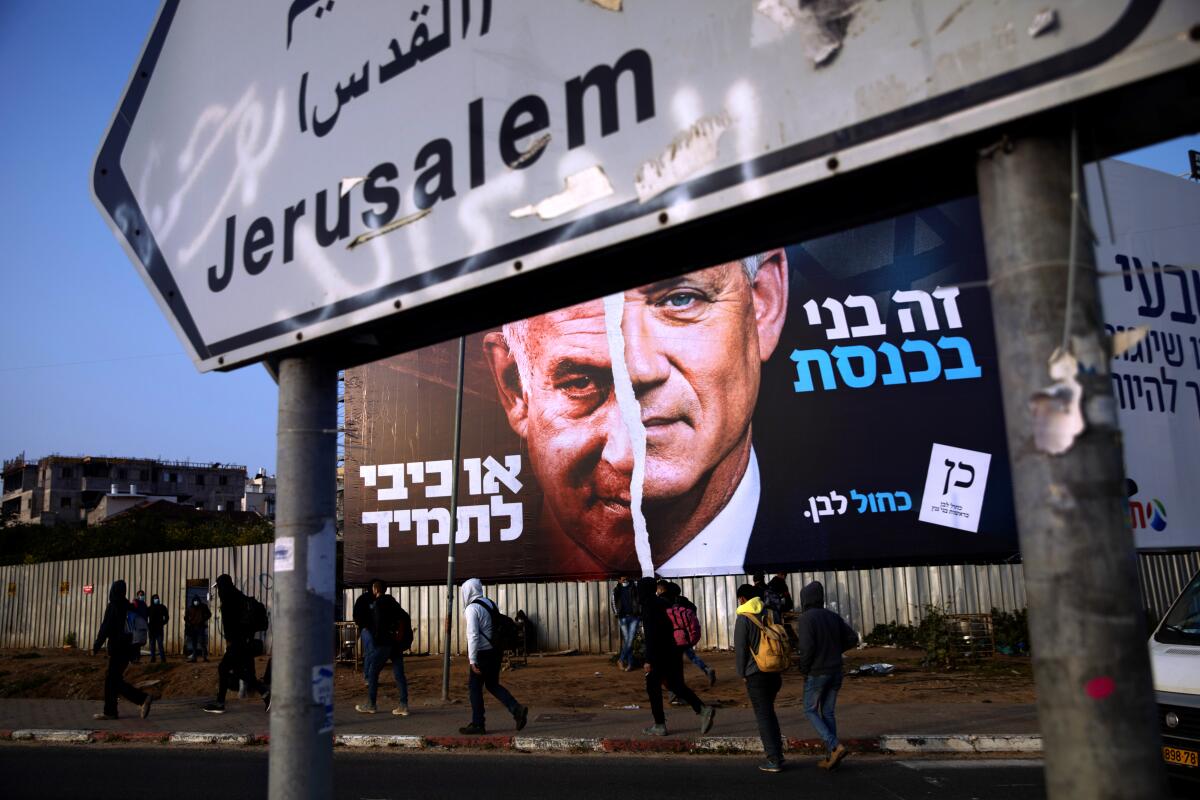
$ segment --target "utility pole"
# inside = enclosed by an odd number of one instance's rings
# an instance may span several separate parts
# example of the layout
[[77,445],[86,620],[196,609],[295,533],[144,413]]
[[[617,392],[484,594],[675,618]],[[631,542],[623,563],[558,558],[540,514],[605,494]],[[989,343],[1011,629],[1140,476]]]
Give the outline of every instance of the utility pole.
[[334,601],[336,560],[335,521],[336,481],[334,467],[336,452],[337,371],[332,365],[310,358],[283,358],[279,367],[277,506],[274,570],[273,657],[272,704],[270,716],[269,796],[273,800],[333,797],[333,729],[332,722]]
[[455,576],[455,548],[458,528],[457,517],[459,474],[461,467],[461,439],[462,409],[464,390],[465,336],[460,336],[458,343],[458,366],[456,386],[455,414],[453,432],[451,484],[450,529],[447,560],[447,598],[444,631],[442,697],[444,702],[449,700],[449,687],[452,628],[455,600],[454,584]]
[[[1069,121],[1055,118],[1040,129],[1007,137],[979,156],[977,175],[1029,615],[1030,637],[1049,798],[1159,798],[1167,795],[1153,696],[1145,626],[1137,586],[1133,537],[1127,521],[1121,443],[1109,375],[1110,349],[1103,329],[1089,227],[1081,209],[1080,169]],[[1071,435],[1069,385],[1056,397],[1034,396],[1053,383],[1047,364],[1064,343],[1079,358],[1079,370],[1069,370],[1083,391],[1079,405],[1087,427]],[[1057,443],[1035,433],[1039,423],[1063,431]],[[1079,199],[1073,220],[1072,195]]]

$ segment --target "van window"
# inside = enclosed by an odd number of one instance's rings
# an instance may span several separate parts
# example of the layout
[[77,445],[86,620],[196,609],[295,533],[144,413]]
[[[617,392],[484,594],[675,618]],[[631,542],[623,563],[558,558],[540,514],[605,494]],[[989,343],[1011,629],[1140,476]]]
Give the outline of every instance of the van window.
[[1165,644],[1181,644],[1200,645],[1200,571],[1193,578],[1167,614],[1155,635],[1156,641]]

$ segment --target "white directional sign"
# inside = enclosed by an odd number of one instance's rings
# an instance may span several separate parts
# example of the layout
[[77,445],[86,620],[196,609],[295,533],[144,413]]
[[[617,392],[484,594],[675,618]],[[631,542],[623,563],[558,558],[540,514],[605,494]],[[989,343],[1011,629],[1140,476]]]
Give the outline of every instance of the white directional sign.
[[443,297],[883,160],[1012,118],[1194,63],[1200,50],[1188,33],[1200,20],[1195,0],[1083,0],[991,3],[762,0],[262,0],[165,1],[95,162],[94,195],[201,370],[244,364],[281,348],[355,327]]

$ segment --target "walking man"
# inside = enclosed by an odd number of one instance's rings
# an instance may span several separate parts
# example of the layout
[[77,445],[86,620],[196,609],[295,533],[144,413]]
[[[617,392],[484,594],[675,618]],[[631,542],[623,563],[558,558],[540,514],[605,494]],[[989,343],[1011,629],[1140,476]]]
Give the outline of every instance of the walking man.
[[198,597],[194,597],[185,613],[185,636],[189,654],[186,661],[195,662],[199,654],[206,663],[208,660],[207,650],[208,640],[208,622],[212,615],[208,605]]
[[169,615],[158,594],[152,595],[148,616],[148,633],[151,664],[155,661],[156,648],[161,661],[165,663],[164,634],[166,625],[169,619]]
[[386,587],[382,580],[376,579],[371,583],[371,591],[374,601],[368,625],[373,645],[365,667],[368,684],[368,703],[355,705],[356,712],[373,714],[378,712],[376,707],[379,674],[390,658],[393,665],[393,673],[399,692],[399,705],[392,710],[394,716],[408,716],[408,689],[404,667],[403,651],[411,646],[412,638],[410,617],[393,597],[386,593]]
[[216,579],[223,633],[226,641],[226,649],[218,668],[218,692],[216,700],[205,705],[202,709],[210,713],[224,713],[226,693],[237,686],[240,680],[249,688],[257,692],[262,696],[265,708],[270,710],[270,690],[255,676],[253,641],[258,629],[248,597],[234,586],[232,579],[228,574],[223,574]]
[[618,660],[618,666],[625,671],[632,670],[633,647],[640,622],[641,612],[636,593],[636,588],[627,575],[622,575],[612,592],[610,605],[613,613],[618,619],[622,640],[622,645]]
[[804,709],[806,715],[827,747],[828,756],[817,763],[823,769],[834,769],[846,755],[845,747],[838,740],[835,713],[837,695],[842,685],[843,653],[858,644],[858,634],[838,615],[824,608],[825,602],[823,585],[816,580],[801,589],[802,612],[797,623],[799,671],[806,676],[804,687]]
[[369,585],[355,601],[352,610],[352,618],[356,625],[361,639],[364,674],[364,685],[369,685],[366,673],[366,665],[371,660],[373,643],[371,628],[375,598]]
[[778,672],[762,672],[753,654],[758,651],[763,627],[770,612],[764,607],[760,589],[749,584],[743,584],[737,588],[737,619],[735,624],[734,645],[737,675],[744,679],[748,696],[754,710],[757,725],[767,760],[759,767],[764,772],[777,773],[783,770],[782,738],[774,704],[782,683],[782,675]]
[[654,724],[642,731],[649,735],[666,736],[667,731],[663,709],[662,687],[665,686],[700,716],[700,733],[705,734],[711,729],[715,715],[715,707],[704,705],[683,680],[680,648],[676,645],[673,625],[667,614],[665,601],[656,595],[656,584],[654,578],[644,577],[637,582],[638,599],[641,606],[645,653],[644,671],[648,698],[650,702]]
[[503,654],[498,641],[497,621],[499,612],[494,602],[484,596],[481,582],[475,578],[465,581],[461,588],[461,598],[467,633],[469,668],[469,693],[472,710],[472,722],[459,730],[461,734],[470,735],[486,733],[483,691],[484,687],[509,710],[515,720],[517,732],[527,724],[528,707],[520,704],[498,681]]
[[127,597],[126,581],[116,580],[110,588],[109,599],[93,648],[93,654],[98,655],[101,649],[107,642],[108,656],[108,667],[105,680],[103,713],[93,714],[96,720],[118,720],[118,695],[140,706],[140,716],[144,719],[149,715],[152,701],[150,696],[126,682],[123,675],[130,659],[132,647],[131,635],[128,631],[129,619],[132,609]]

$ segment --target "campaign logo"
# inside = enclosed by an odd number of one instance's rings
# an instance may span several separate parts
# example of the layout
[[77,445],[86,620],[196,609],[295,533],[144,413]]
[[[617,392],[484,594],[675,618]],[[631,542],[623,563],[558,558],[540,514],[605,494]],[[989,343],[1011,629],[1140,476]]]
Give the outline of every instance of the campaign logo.
[[1150,528],[1157,532],[1162,532],[1167,526],[1167,515],[1164,503],[1159,498],[1152,498],[1144,503],[1133,498],[1139,493],[1139,487],[1133,479],[1127,478],[1127,496],[1129,497],[1127,515],[1129,526],[1134,530]]
[[934,443],[932,448],[919,517],[920,521],[977,533],[984,499],[991,454]]
[[816,495],[808,498],[809,508],[803,512],[804,517],[815,523],[820,523],[822,517],[827,516],[843,515],[850,511],[857,514],[899,512],[909,511],[912,507],[912,499],[910,494],[904,491],[886,492],[861,492],[851,489],[848,496],[834,490],[824,495]]

